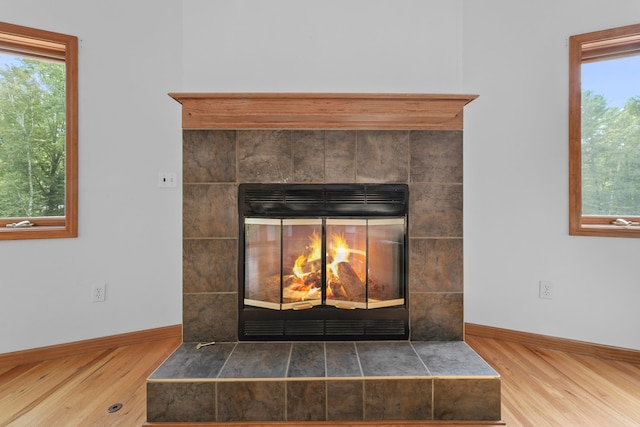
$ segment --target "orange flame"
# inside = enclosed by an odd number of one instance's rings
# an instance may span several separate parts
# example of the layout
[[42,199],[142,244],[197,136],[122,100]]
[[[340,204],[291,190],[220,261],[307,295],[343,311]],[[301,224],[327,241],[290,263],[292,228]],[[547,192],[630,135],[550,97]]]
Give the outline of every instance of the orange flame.
[[327,264],[327,272],[329,275],[329,269],[337,278],[339,275],[337,269],[338,264],[342,262],[347,262],[351,251],[343,235],[332,235],[332,241],[331,248],[333,252],[332,255],[332,261]]
[[[306,248],[305,253],[298,256],[291,271],[296,278],[296,284],[291,288],[298,291],[307,292],[309,297],[320,290],[304,283],[305,279],[317,272],[308,268],[312,268],[311,263],[321,259],[322,249],[322,239],[315,229],[309,237],[309,244]],[[340,263],[347,262],[352,251],[346,241],[344,235],[340,234],[332,234],[330,243],[327,244],[326,287],[326,295],[330,298],[334,295],[331,286],[331,282],[339,279],[338,266]],[[306,300],[306,297],[301,299]]]
[[303,265],[306,263],[312,262],[321,258],[321,239],[315,229],[310,237],[309,235],[310,245],[306,247],[308,255],[303,254],[297,257],[292,270],[294,275],[298,278],[302,279],[312,273],[310,272],[304,273]]

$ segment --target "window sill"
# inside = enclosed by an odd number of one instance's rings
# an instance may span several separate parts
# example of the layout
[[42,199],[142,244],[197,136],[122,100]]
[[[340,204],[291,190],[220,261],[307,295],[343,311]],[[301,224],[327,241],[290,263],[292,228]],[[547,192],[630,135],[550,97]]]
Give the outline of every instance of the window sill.
[[634,225],[623,226],[606,224],[582,224],[575,227],[570,227],[569,235],[584,236],[615,237],[640,238],[640,226]]
[[33,226],[31,227],[7,228],[6,227],[0,228],[0,240],[18,240],[37,239],[60,238],[70,238],[77,237],[77,230],[71,229],[65,226]]

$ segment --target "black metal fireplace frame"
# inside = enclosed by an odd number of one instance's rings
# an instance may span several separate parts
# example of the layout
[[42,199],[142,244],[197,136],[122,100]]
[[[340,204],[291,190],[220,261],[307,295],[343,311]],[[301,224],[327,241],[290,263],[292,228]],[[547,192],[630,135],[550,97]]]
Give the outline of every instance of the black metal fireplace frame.
[[[408,247],[408,213],[409,193],[407,184],[267,184],[245,183],[239,185],[238,194],[239,231],[238,296],[238,340],[277,340],[281,341],[298,340],[404,340],[409,338]],[[244,306],[244,284],[245,274],[244,251],[245,241],[244,218],[283,218],[318,217],[372,219],[405,216],[404,251],[404,305],[363,310],[347,310],[329,306],[317,306],[309,310],[272,310],[258,307]]]

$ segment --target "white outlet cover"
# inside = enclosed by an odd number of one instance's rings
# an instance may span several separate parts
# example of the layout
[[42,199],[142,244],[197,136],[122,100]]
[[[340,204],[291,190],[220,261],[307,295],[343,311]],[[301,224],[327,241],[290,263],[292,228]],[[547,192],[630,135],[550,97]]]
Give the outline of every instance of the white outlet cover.
[[96,284],[92,285],[91,292],[91,301],[94,302],[104,302],[106,297],[106,285],[107,284],[104,283],[100,284]]
[[539,298],[543,299],[547,299],[549,300],[553,299],[553,283],[548,281],[540,281],[539,284]]

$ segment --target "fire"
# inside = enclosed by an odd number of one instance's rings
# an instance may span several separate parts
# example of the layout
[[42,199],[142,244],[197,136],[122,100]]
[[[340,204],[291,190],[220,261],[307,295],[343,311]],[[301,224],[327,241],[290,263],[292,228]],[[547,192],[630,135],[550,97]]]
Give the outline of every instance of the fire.
[[[353,295],[361,295],[364,284],[363,280],[349,262],[350,255],[364,253],[350,248],[343,234],[336,233],[331,235],[327,242],[326,263],[326,298],[349,298]],[[294,263],[290,280],[287,285],[288,289],[297,293],[296,300],[301,301],[313,299],[319,299],[322,286],[322,239],[318,232],[314,231],[309,237],[309,243],[302,254],[297,257]]]
[[[313,262],[321,260],[322,246],[321,238],[315,230],[309,238],[310,242],[306,249],[306,253],[298,256],[294,264],[292,271],[295,276],[302,280],[315,271],[305,271]],[[351,251],[343,235],[332,235],[331,253],[327,253],[327,273],[330,277],[332,273],[335,277],[339,277],[337,266],[343,262],[348,262]]]
[[293,269],[293,273],[297,278],[302,279],[314,272],[312,271],[304,272],[305,265],[321,259],[321,239],[315,229],[310,237],[310,245],[306,248],[309,255],[301,254],[295,261]]
[[351,251],[343,235],[332,235],[332,246],[333,252],[331,257],[332,261],[327,263],[327,273],[332,272],[334,276],[339,277],[339,274],[337,268],[338,264],[342,262],[347,262]]

